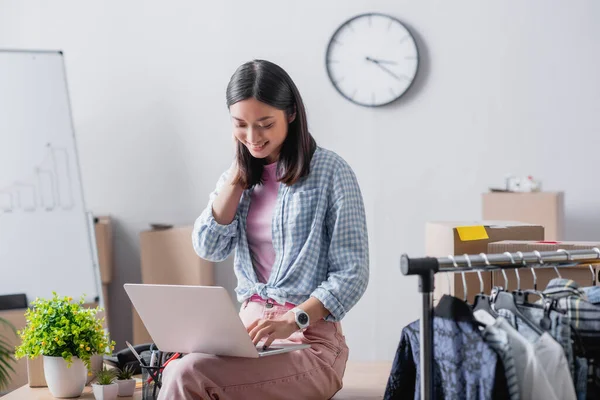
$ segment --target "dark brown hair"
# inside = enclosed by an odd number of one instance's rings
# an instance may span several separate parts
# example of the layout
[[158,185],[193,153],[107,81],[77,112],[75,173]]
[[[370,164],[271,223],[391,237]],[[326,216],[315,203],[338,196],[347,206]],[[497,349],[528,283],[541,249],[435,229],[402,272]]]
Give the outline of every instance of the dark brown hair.
[[[271,62],[263,60],[253,60],[242,65],[237,69],[231,78],[226,90],[226,99],[228,107],[240,101],[252,98],[285,112],[287,118],[296,113],[294,121],[289,122],[287,136],[283,143],[278,162],[277,170],[278,180],[288,185],[292,185],[302,178],[308,175],[310,171],[310,163],[317,146],[314,139],[308,130],[306,112],[298,89],[288,74],[279,66]],[[262,183],[262,176],[264,165],[264,160],[254,158],[243,144],[238,141],[236,154],[239,171],[238,177],[234,179],[234,183],[239,183],[246,188]]]

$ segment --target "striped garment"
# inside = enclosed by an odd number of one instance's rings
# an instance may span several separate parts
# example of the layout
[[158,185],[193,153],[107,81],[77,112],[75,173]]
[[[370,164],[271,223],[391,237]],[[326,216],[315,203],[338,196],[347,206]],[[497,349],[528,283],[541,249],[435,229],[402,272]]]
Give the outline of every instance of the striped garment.
[[[555,278],[549,282],[544,292],[547,296],[557,299],[558,307],[567,310],[567,313],[571,320],[572,326],[580,339],[585,352],[585,356],[589,361],[588,368],[592,371],[593,375],[591,380],[587,386],[587,398],[598,398],[600,395],[600,368],[599,364],[600,356],[600,307],[588,301],[585,291],[575,282],[571,280],[559,278]],[[576,382],[576,386],[581,387],[580,383]]]
[[272,299],[279,303],[300,304],[312,296],[321,301],[330,314],[326,319],[330,321],[340,321],[358,301],[366,290],[369,278],[369,258],[366,220],[363,199],[355,174],[347,163],[334,152],[318,147],[311,161],[310,174],[291,186],[280,184],[272,222],[272,238],[276,256],[270,277],[266,283],[261,283],[257,277],[253,264],[246,233],[246,221],[250,204],[252,189],[245,190],[240,200],[235,218],[230,225],[219,225],[213,217],[212,204],[220,189],[228,180],[228,172],[224,173],[218,181],[216,190],[211,194],[207,206],[195,223],[192,238],[194,249],[200,257],[212,261],[222,261],[235,250],[234,270],[238,281],[236,289],[238,301],[242,302],[257,293],[264,299]]
[[507,333],[493,325],[489,325],[482,331],[482,335],[485,342],[496,352],[503,364],[509,396],[511,400],[519,400],[520,396],[519,385],[515,363],[512,353],[512,349],[508,340]]
[[575,281],[561,278],[555,278],[550,281],[543,293],[551,297],[557,299],[559,308],[566,309],[573,325],[585,342],[588,339],[600,342],[600,307],[588,302],[585,293]]

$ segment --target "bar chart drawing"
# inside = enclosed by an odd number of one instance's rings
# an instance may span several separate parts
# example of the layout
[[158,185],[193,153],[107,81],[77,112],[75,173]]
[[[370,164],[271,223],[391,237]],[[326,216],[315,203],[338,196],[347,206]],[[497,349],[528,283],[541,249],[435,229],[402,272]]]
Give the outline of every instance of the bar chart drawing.
[[42,207],[47,211],[52,211],[56,206],[55,196],[56,190],[54,180],[54,176],[52,171],[43,169],[40,167],[36,168],[37,180],[38,186],[40,190],[40,199]]
[[14,194],[8,191],[0,191],[0,211],[2,211],[6,213],[8,213],[12,212],[15,207]]
[[17,203],[17,207],[22,210],[26,212],[32,212],[36,211],[37,207],[37,193],[35,185],[28,182],[15,182],[13,185],[16,195]]
[[41,163],[33,168],[33,173],[28,174],[26,179],[15,180],[8,186],[0,188],[0,211],[7,213],[20,211],[24,212],[66,210],[72,210],[75,206],[74,189],[71,174],[71,161],[66,149],[47,144],[45,156]]

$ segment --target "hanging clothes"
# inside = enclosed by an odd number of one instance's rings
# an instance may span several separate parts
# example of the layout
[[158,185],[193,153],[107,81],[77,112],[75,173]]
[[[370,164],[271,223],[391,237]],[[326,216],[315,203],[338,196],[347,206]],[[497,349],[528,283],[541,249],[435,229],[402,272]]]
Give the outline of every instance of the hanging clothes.
[[[526,346],[527,354],[531,353],[534,358],[537,359],[537,364],[541,366],[541,370],[535,372],[544,374],[547,381],[546,386],[552,394],[545,394],[551,398],[555,398],[559,400],[576,400],[577,398],[573,379],[569,371],[568,363],[562,347],[548,332],[534,336],[529,333],[526,336],[522,334],[523,331],[528,332],[529,327],[510,311],[502,309],[497,311],[500,316],[498,322],[500,328],[507,331],[510,337]],[[538,384],[533,386],[537,389],[544,388],[543,379],[538,377]],[[516,358],[516,365],[521,364]],[[522,398],[529,398],[524,393]]]
[[[576,386],[579,388],[587,386],[587,398],[592,399],[596,399],[600,398],[600,365],[598,365],[600,357],[600,307],[588,301],[589,298],[579,284],[571,280],[560,278],[555,278],[549,282],[543,293],[557,300],[558,307],[565,309],[572,322],[572,326],[580,337],[582,347],[581,351],[585,357],[593,360],[595,364],[583,366],[584,361],[580,358],[577,364],[582,368],[593,370],[593,378],[586,386],[580,382],[576,382]],[[583,375],[583,371],[578,371],[576,378]],[[593,298],[595,293],[591,292]]]
[[575,281],[560,278],[556,278],[550,281],[544,292],[547,296],[557,299],[559,308],[566,309],[574,327],[580,334],[585,346],[587,341],[594,348],[600,347],[600,307],[593,304],[588,301],[585,293]]
[[511,400],[521,400],[521,389],[519,383],[519,378],[514,357],[514,351],[509,340],[507,333],[495,326],[495,319],[487,312],[483,310],[474,311],[475,318],[487,325],[481,332],[484,340],[497,354],[501,360],[503,365],[506,378],[507,389]]
[[[574,388],[572,395],[568,390],[564,392],[559,387],[559,390],[552,384],[541,359],[537,353],[538,349],[536,345],[532,344],[519,333],[507,320],[502,317],[495,319],[489,314],[485,312],[477,311],[474,316],[489,328],[492,327],[503,332],[507,335],[516,368],[517,381],[521,398],[529,400],[575,400]],[[567,379],[572,384],[570,375],[563,354],[564,364],[564,376],[561,380]],[[562,348],[555,342],[560,354],[562,355]],[[547,338],[541,345],[544,352]],[[502,314],[511,312],[506,310],[497,311]],[[542,337],[546,336],[553,341],[549,334],[545,333]],[[540,344],[541,336],[535,343]]]
[[[570,374],[574,378],[574,355],[572,341],[572,333],[571,320],[567,314],[563,314],[551,309],[548,316],[550,319],[550,327],[549,332],[554,339],[561,345],[568,362]],[[540,308],[536,308],[519,305],[518,309],[526,318],[539,324],[544,317],[544,310]],[[540,336],[535,333],[525,324],[521,322],[518,326],[518,331],[532,342]]]
[[[446,399],[469,400],[509,398],[504,370],[494,350],[483,340],[476,321],[469,305],[456,298],[444,294],[435,309],[433,322],[434,338],[433,355],[434,369],[433,386],[433,399]],[[421,379],[419,327],[419,322],[415,321],[403,329],[384,396],[386,400],[411,398],[420,399],[419,383]]]
[[[549,332],[554,339],[560,344],[566,357],[578,400],[587,400],[588,379],[587,377],[588,371],[587,359],[574,356],[572,337],[575,333],[571,325],[571,320],[568,315],[552,310],[549,313],[550,325]],[[535,332],[525,323],[511,313],[505,310],[499,310],[498,313],[506,318],[513,326],[517,327],[518,331],[533,344],[540,336]],[[530,320],[539,323],[544,316],[544,309],[519,305],[518,308],[523,315]]]

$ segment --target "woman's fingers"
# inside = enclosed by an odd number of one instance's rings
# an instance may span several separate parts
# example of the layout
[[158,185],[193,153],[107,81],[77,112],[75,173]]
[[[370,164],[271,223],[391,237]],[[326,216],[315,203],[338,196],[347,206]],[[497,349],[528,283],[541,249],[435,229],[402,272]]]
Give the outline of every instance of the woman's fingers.
[[259,343],[262,338],[267,337],[271,332],[272,334],[272,329],[270,326],[266,326],[266,327],[260,329],[256,335],[253,340],[254,345],[256,345]]
[[261,320],[259,319],[257,319],[254,321],[246,328],[249,333],[256,327]]
[[255,325],[250,330],[249,334],[252,340],[254,341],[254,339],[260,330],[264,327],[265,327],[268,321],[260,319],[261,320],[254,321],[256,322],[251,325]]
[[264,343],[263,348],[265,350],[269,347],[270,347],[273,342],[275,339],[274,335],[269,335]]

